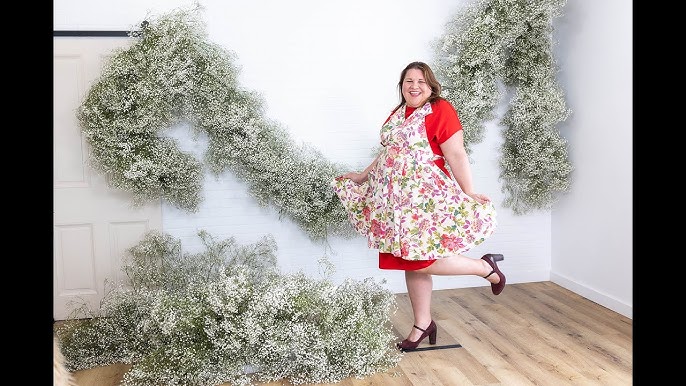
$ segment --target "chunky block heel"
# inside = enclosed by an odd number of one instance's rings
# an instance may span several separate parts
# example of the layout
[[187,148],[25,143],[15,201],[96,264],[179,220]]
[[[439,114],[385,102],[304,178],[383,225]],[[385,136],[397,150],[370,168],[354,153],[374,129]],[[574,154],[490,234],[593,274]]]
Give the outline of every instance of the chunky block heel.
[[501,254],[487,254],[480,258],[484,260],[492,267],[492,271],[487,275],[483,278],[487,278],[494,273],[495,273],[499,276],[500,280],[498,283],[491,283],[492,291],[493,294],[496,295],[500,294],[503,290],[505,286],[506,279],[504,274],[500,271],[496,262],[504,260],[504,256]]
[[396,346],[399,350],[404,352],[416,350],[420,343],[428,336],[430,345],[436,344],[437,332],[437,326],[433,320],[432,320],[429,326],[425,329],[423,329],[415,325],[412,327],[422,331],[422,335],[420,337],[417,341],[412,341],[405,339],[401,342],[396,344]]

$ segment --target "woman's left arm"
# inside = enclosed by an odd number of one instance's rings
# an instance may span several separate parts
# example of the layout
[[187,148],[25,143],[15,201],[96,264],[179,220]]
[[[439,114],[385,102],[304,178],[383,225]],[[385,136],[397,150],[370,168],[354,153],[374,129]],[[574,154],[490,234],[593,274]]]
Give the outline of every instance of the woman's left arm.
[[463,135],[463,130],[459,130],[447,140],[439,145],[453,175],[463,191],[481,204],[490,201],[489,197],[483,194],[475,193],[473,189],[472,175],[468,155],[464,146]]

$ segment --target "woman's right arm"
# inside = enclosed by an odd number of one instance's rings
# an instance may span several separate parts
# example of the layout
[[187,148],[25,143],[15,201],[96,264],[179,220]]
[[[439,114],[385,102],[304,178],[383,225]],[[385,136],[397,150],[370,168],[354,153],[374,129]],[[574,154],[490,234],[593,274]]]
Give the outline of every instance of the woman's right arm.
[[360,184],[368,180],[368,175],[371,170],[376,164],[378,160],[379,156],[378,156],[361,172],[349,172],[343,175],[339,178],[348,178],[357,184]]

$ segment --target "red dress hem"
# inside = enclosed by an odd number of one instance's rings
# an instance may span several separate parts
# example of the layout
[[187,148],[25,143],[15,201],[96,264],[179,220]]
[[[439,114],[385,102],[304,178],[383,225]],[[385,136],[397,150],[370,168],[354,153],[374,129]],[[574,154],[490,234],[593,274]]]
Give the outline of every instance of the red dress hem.
[[437,260],[407,260],[400,257],[396,257],[391,253],[379,252],[379,268],[387,270],[400,270],[411,271],[421,269],[429,266]]

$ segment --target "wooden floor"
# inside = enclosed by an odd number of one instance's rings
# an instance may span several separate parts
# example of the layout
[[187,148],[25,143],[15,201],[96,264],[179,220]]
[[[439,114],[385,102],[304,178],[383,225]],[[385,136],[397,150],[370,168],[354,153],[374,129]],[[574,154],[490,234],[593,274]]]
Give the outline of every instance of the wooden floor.
[[[406,353],[398,365],[386,373],[378,373],[363,379],[347,379],[335,384],[339,386],[368,385],[444,386],[497,385],[515,386],[520,385],[584,385],[623,386],[632,385],[632,320],[582,297],[551,282],[538,282],[508,285],[500,296],[492,296],[490,286],[482,287],[434,291],[432,310],[438,327],[437,346],[456,345],[460,347]],[[129,366],[114,365],[74,372],[78,386],[117,386]],[[402,340],[413,324],[409,300],[406,294],[397,294],[399,309],[392,319],[396,334]],[[259,384],[263,386],[290,385],[289,381]],[[427,340],[419,347],[430,347]]]

